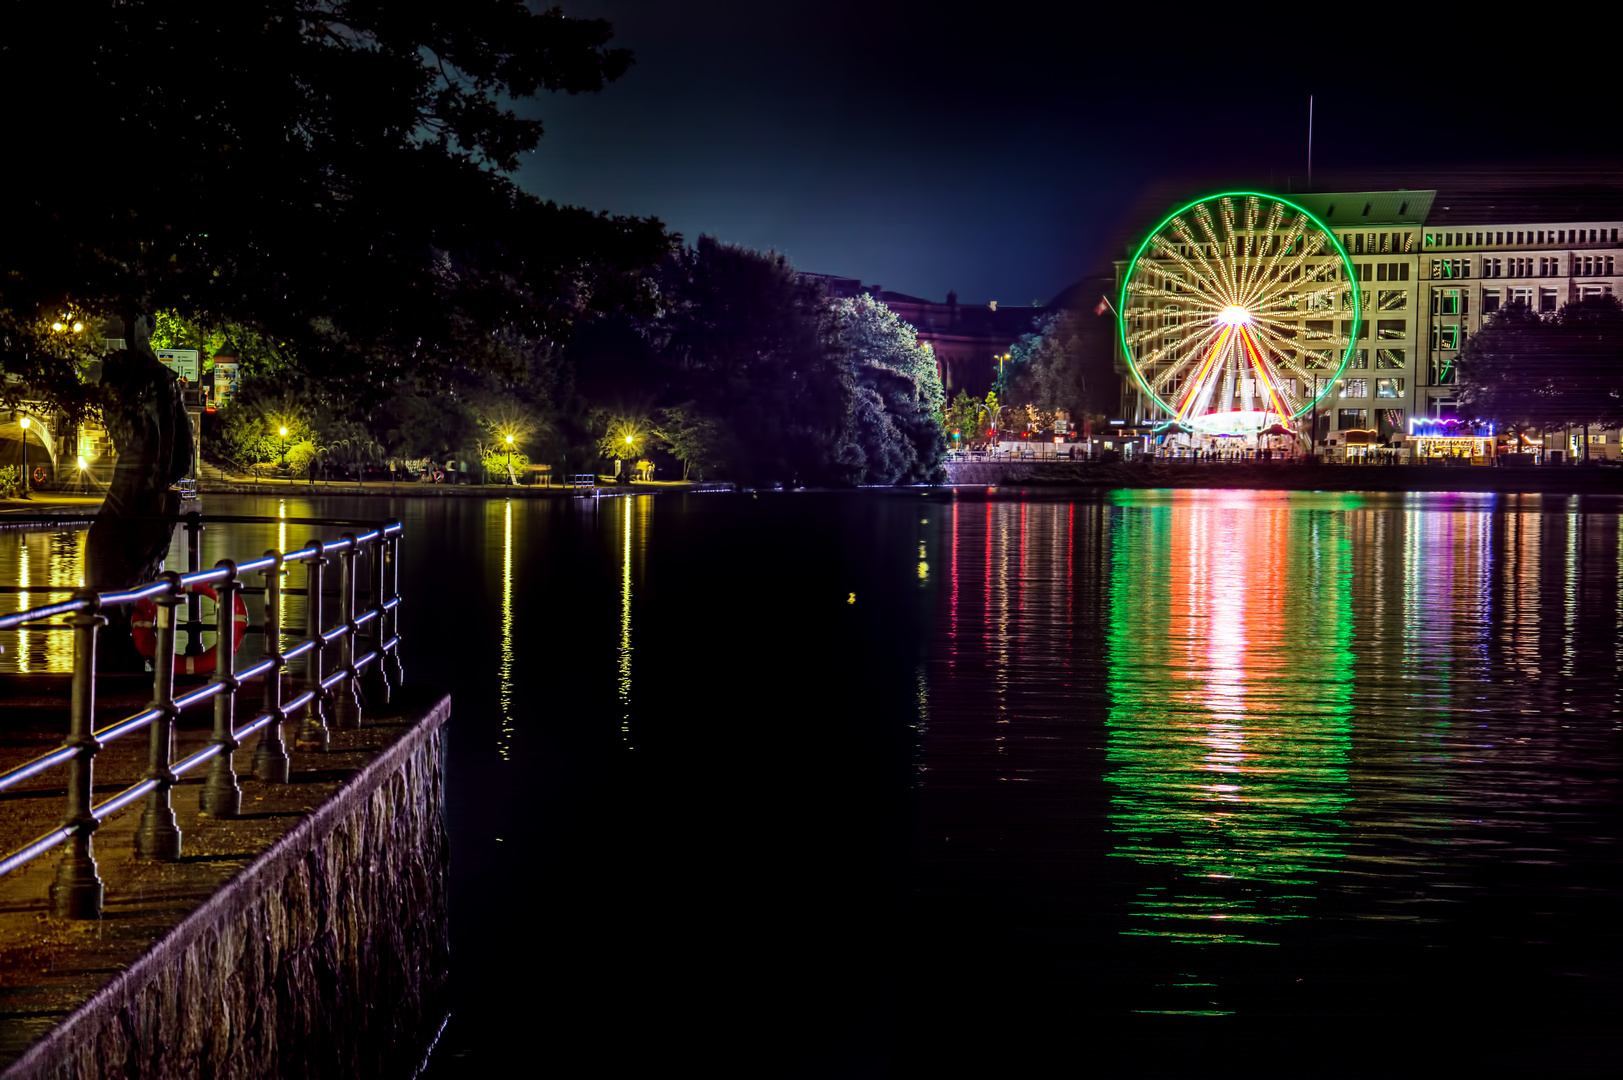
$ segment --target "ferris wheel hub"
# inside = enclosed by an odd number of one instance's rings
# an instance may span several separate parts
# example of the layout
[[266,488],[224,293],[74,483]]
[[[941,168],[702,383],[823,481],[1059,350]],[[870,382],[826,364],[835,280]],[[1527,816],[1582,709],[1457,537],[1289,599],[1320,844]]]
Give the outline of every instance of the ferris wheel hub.
[[1222,309],[1218,317],[1218,321],[1226,325],[1237,326],[1249,324],[1252,318],[1247,308],[1239,305],[1232,305]]

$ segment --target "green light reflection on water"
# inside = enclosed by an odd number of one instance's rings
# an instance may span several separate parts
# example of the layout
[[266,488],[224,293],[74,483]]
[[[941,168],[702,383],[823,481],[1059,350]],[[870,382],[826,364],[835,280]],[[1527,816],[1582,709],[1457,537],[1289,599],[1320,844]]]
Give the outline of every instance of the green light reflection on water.
[[1254,492],[1144,492],[1118,493],[1112,511],[1107,756],[1113,855],[1149,869],[1152,880],[1129,905],[1130,935],[1204,944],[1259,942],[1258,927],[1304,917],[1298,908],[1345,851],[1343,812],[1352,800],[1349,775],[1353,649],[1350,594],[1351,558],[1344,511],[1358,507],[1357,497]]

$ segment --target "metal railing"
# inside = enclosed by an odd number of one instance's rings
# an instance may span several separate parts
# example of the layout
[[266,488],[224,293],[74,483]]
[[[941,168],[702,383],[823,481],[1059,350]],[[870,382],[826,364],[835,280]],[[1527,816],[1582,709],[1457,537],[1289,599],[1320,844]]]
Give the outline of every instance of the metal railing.
[[[253,776],[267,783],[288,783],[290,763],[282,726],[303,710],[294,748],[321,751],[329,746],[329,722],[342,729],[361,726],[360,682],[365,671],[367,698],[386,705],[392,687],[402,683],[397,626],[400,523],[391,521],[284,553],[272,550],[242,564],[223,558],[210,571],[200,569],[203,522],[341,525],[349,523],[310,519],[191,515],[185,515],[188,573],[166,572],[149,584],[117,592],[76,591],[70,600],[0,617],[0,631],[67,616],[74,639],[69,731],[62,745],[0,774],[0,792],[58,766],[67,768],[66,809],[60,825],[0,859],[1,877],[64,843],[69,844],[50,889],[52,913],[61,918],[95,919],[101,915],[104,893],[92,850],[92,836],[102,822],[140,799],[146,802],[135,836],[136,858],[170,861],[179,859],[182,839],[171,803],[171,789],[182,775],[208,762],[211,768],[200,792],[199,813],[222,820],[240,816],[242,798],[231,756],[251,735],[260,734],[253,756]],[[108,623],[101,611],[147,600],[155,603],[152,701],[142,711],[95,729],[97,632]],[[99,803],[91,802],[95,757],[104,745],[145,728],[149,730],[148,767],[141,780]],[[207,683],[175,695],[176,632],[186,630],[191,641],[186,652],[201,651],[201,589],[208,587],[217,596],[215,674]],[[236,603],[251,575],[262,575],[265,658],[238,671],[236,664]],[[283,651],[282,594],[284,568],[295,562],[306,566],[306,623],[301,643]],[[213,732],[207,747],[172,761],[175,721],[185,709],[213,700]],[[236,727],[237,695],[253,678],[263,680],[263,701],[255,718]],[[328,627],[323,592],[331,555],[338,560],[338,618]],[[303,660],[303,690],[284,701],[284,680],[298,660]],[[358,608],[358,559],[367,558],[369,605]],[[186,622],[177,622],[176,611],[185,605]]]

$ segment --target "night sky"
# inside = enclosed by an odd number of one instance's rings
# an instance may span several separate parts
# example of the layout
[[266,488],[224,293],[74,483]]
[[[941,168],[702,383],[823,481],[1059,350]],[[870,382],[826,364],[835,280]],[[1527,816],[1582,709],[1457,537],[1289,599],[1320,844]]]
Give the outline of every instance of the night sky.
[[1486,168],[1590,164],[1618,157],[1618,123],[1609,87],[1614,15],[1490,22],[1484,8],[1435,13],[1414,4],[1179,9],[1168,5],[723,0],[576,0],[566,13],[608,18],[637,61],[628,75],[598,96],[542,98],[547,134],[520,174],[522,185],[545,198],[617,213],[660,216],[675,231],[785,252],[802,269],[862,278],[892,290],[939,299],[954,288],[965,302],[1047,300],[1084,274],[1104,272],[1117,249],[1177,197],[1205,195],[1212,186],[1256,186],[1281,192],[1306,189],[1308,96],[1315,96],[1314,186],[1321,190],[1383,179],[1392,186],[1425,187]]

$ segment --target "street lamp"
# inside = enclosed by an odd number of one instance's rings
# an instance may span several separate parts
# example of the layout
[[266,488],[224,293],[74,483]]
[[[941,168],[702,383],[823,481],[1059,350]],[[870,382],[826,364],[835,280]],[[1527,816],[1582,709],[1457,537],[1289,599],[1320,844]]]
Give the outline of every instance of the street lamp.
[[25,415],[20,418],[20,426],[23,432],[22,443],[22,485],[21,498],[26,499],[31,498],[30,491],[30,481],[27,457],[27,434],[32,422],[29,416]]
[[281,470],[285,473],[287,470],[287,462],[286,458],[288,429],[285,425],[279,427],[279,435],[281,439],[282,446],[281,451]]
[[512,464],[512,459],[513,447],[515,440],[513,435],[509,433],[505,437],[505,441],[507,446],[509,481],[516,486],[516,480],[513,473]]

